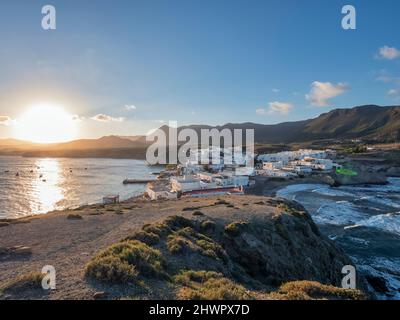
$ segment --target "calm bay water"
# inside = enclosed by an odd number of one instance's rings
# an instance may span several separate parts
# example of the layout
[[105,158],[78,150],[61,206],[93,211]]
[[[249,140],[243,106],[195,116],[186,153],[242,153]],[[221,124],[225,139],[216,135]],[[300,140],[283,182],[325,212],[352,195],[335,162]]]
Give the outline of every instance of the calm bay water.
[[54,210],[59,210],[84,204],[102,202],[102,197],[111,194],[119,194],[122,200],[142,193],[145,188],[145,184],[135,185],[123,185],[122,181],[126,178],[154,178],[151,172],[160,170],[160,168],[151,167],[141,160],[111,159],[103,159],[29,158],[0,156],[0,218],[16,218],[34,214],[42,214]]

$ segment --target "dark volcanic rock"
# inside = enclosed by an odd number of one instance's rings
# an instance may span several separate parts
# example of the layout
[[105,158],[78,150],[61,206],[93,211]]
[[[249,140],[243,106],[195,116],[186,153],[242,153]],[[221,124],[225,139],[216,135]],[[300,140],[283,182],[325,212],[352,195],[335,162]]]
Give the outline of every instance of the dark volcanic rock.
[[376,184],[387,184],[387,178],[385,172],[379,172],[365,171],[362,169],[356,169],[357,175],[355,176],[351,176],[342,174],[332,173],[332,177],[334,181],[334,186],[349,185],[353,185]]
[[380,293],[384,293],[384,294],[389,292],[389,287],[388,289],[386,281],[384,278],[370,275],[366,275],[365,278],[368,282],[373,288],[376,292]]

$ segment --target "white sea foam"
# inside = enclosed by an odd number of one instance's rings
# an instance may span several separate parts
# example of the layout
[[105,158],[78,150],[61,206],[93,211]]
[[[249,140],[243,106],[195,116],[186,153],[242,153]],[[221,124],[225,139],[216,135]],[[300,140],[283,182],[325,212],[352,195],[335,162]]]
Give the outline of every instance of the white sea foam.
[[393,233],[400,235],[400,212],[396,213],[392,213],[376,215],[364,220],[358,221],[357,224],[359,226],[371,227],[376,228]]
[[314,193],[317,193],[321,195],[331,196],[335,197],[344,196],[353,196],[353,194],[348,192],[343,191],[337,188],[333,188],[325,185],[323,187],[317,188],[311,191]]
[[366,213],[359,211],[359,209],[351,203],[343,200],[340,204],[334,201],[324,201],[325,204],[320,207],[315,214],[311,215],[317,224],[321,224],[344,225],[342,226],[353,225],[359,221],[365,219]]
[[277,196],[282,197],[292,196],[293,194],[298,192],[311,190],[323,187],[325,185],[319,184],[292,184],[294,185],[290,185],[277,191]]
[[[400,214],[399,210],[400,204],[400,178],[390,178],[388,185],[358,186],[346,186],[338,188],[331,188],[325,185],[303,185],[291,186],[281,191],[281,195],[288,198],[295,197],[310,213],[317,224],[342,226],[346,229],[365,227],[392,233],[393,237],[400,235]],[[375,251],[367,249],[376,242],[384,248],[385,244],[385,236],[382,240],[369,237],[369,232],[347,231],[348,247],[363,248],[357,256],[352,258],[357,267],[357,271],[385,279],[389,291],[388,295],[376,293],[379,299],[400,299],[400,258],[394,258],[390,256],[376,256]],[[335,241],[339,236],[336,235],[330,235],[331,240]],[[390,254],[396,256],[397,249],[393,248],[396,252]]]

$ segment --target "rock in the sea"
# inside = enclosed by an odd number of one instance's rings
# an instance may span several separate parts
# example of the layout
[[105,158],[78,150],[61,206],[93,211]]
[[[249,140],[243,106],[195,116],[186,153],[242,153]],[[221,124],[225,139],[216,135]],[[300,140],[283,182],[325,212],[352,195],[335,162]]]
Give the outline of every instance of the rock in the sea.
[[335,173],[331,174],[334,181],[334,186],[349,185],[354,185],[377,184],[387,184],[387,179],[386,174],[382,173],[365,171],[359,170],[355,170],[358,174],[353,176],[351,175],[347,175]]
[[365,276],[366,279],[371,286],[376,292],[385,294],[389,292],[389,288],[388,287],[385,279],[381,277],[369,275]]

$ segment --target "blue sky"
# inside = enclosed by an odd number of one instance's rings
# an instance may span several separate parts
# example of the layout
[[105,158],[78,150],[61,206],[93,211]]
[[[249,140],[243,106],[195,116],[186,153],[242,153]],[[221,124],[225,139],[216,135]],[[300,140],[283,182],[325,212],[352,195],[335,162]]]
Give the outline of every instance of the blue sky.
[[[382,1],[290,0],[269,1],[241,0],[154,0],[150,1],[120,0],[55,0],[47,1],[25,0],[2,0],[0,6],[0,137],[12,136],[12,120],[17,119],[29,106],[41,101],[63,105],[69,113],[80,117],[80,137],[96,137],[108,134],[132,135],[145,133],[150,129],[160,125],[160,120],[177,120],[179,125],[196,123],[219,124],[248,121],[267,124],[311,118],[332,109],[366,104],[397,105],[400,92],[400,45],[398,37],[400,2],[393,0]],[[53,4],[57,11],[57,30],[45,32],[41,27],[41,7],[46,4]],[[341,7],[351,3],[357,11],[357,30],[343,30],[341,26]]]

